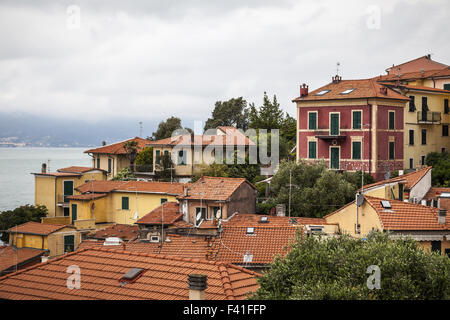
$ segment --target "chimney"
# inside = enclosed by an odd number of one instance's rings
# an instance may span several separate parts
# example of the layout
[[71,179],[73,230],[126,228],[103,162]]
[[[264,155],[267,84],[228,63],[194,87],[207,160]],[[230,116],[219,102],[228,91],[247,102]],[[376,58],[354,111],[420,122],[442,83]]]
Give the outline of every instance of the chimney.
[[102,146],[105,146],[106,145],[106,141],[102,141]]
[[184,196],[187,197],[188,197],[189,193],[188,192],[188,187],[186,186],[184,186]]
[[42,163],[41,173],[46,173],[47,169],[47,164],[46,163]]
[[384,95],[387,95],[387,88],[383,86],[381,86],[380,89],[380,93]]
[[277,205],[276,206],[276,216],[286,216],[285,212],[286,210],[285,204],[279,204]]
[[205,291],[207,287],[207,277],[206,275],[198,274],[189,274],[188,277],[189,299],[190,300],[205,300]]
[[342,79],[342,77],[338,75],[337,75],[333,77],[332,78],[332,82],[336,84],[340,82]]
[[445,224],[446,222],[446,211],[448,210],[444,209],[439,209],[438,220],[438,224]]
[[300,97],[304,97],[308,95],[308,90],[309,86],[307,86],[304,82],[300,87]]

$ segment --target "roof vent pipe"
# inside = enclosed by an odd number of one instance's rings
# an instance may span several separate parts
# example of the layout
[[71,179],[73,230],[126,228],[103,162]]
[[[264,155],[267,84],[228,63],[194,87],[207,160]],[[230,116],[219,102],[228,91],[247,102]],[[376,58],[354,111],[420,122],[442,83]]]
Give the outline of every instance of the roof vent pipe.
[[207,277],[206,275],[198,274],[191,274],[187,276],[189,277],[188,278],[189,300],[205,300],[205,291],[207,287]]

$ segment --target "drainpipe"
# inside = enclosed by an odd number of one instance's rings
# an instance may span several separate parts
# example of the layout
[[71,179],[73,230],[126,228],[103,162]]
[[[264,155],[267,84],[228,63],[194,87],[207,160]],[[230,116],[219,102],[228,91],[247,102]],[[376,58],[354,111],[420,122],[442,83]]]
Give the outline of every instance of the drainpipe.
[[206,275],[198,274],[189,274],[188,277],[189,299],[190,300],[205,300],[205,291],[207,287],[207,277]]
[[372,149],[372,104],[369,104],[367,98],[367,104],[369,107],[369,174],[371,174],[371,167]]

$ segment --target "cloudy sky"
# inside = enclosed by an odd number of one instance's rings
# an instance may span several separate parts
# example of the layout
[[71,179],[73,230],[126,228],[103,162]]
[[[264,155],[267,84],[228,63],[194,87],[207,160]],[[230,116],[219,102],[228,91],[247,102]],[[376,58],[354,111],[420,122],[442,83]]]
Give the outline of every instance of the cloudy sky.
[[344,79],[370,77],[381,74],[389,66],[431,53],[434,60],[450,64],[450,43],[448,39],[448,14],[450,10],[450,0],[332,1],[269,0],[175,1],[169,0],[151,1],[147,0],[131,1],[102,0],[66,1],[35,0],[31,1],[12,0],[0,2],[0,113],[9,113],[82,119],[94,124],[101,119],[113,121],[123,119],[154,123],[173,115],[182,118],[185,125],[192,127],[193,120],[207,120],[215,101],[242,96],[249,102],[261,104],[264,90],[271,96],[275,94],[284,109],[294,116],[295,107],[291,100],[298,95],[299,85],[305,81],[313,89],[329,82],[336,71],[336,63],[340,62],[340,73]]

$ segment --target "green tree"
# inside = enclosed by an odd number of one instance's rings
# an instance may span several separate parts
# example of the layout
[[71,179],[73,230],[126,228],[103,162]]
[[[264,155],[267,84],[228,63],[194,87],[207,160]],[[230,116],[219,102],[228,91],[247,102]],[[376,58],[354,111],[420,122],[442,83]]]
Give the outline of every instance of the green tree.
[[227,101],[217,101],[213,110],[210,118],[208,118],[205,124],[204,130],[213,129],[217,128],[219,126],[233,126],[239,129],[247,130],[248,126],[248,113],[247,102],[241,97],[233,98]]
[[[274,300],[303,299],[329,300],[352,299],[376,300],[421,299],[450,299],[450,258],[434,253],[428,252],[419,247],[416,241],[409,238],[394,240],[390,239],[388,235],[378,232],[373,232],[365,240],[352,238],[346,235],[333,238],[303,237],[299,235],[291,250],[284,259],[277,257],[270,270],[259,279],[260,288],[250,299],[270,299]],[[372,283],[372,273],[367,273],[368,266],[377,266],[380,271],[380,287],[370,289],[367,283]]]
[[123,168],[122,168],[112,180],[117,181],[124,181],[136,179],[136,177],[133,172],[133,171],[129,170],[131,169],[127,167]]
[[250,104],[249,121],[249,127],[255,129],[269,129],[267,130],[276,129],[280,129],[282,126],[284,117],[284,113],[277,101],[276,95],[274,95],[272,102],[264,91],[263,103],[264,104],[257,109],[254,104],[255,103]]
[[437,152],[430,152],[426,157],[426,164],[433,167],[432,172],[432,185],[438,187],[450,187],[450,153],[446,152],[439,153]]
[[181,119],[177,117],[172,116],[165,121],[161,121],[158,126],[156,132],[153,132],[153,138],[154,140],[158,140],[167,138],[171,137],[173,133],[178,134],[194,133],[193,132],[190,128],[183,128],[181,124]]
[[146,147],[137,155],[136,160],[136,171],[141,172],[149,172],[153,171],[153,148],[151,147]]
[[169,181],[174,180],[175,174],[174,169],[173,171],[174,165],[170,153],[166,154],[161,155],[160,160],[160,164],[156,164],[155,176],[157,180],[164,181]]
[[[31,221],[37,222],[41,222],[41,218],[46,217],[49,210],[44,206],[23,205],[13,210],[4,211],[0,213],[0,230],[6,230],[12,227]],[[0,239],[4,242],[8,242],[9,233],[2,232]]]

